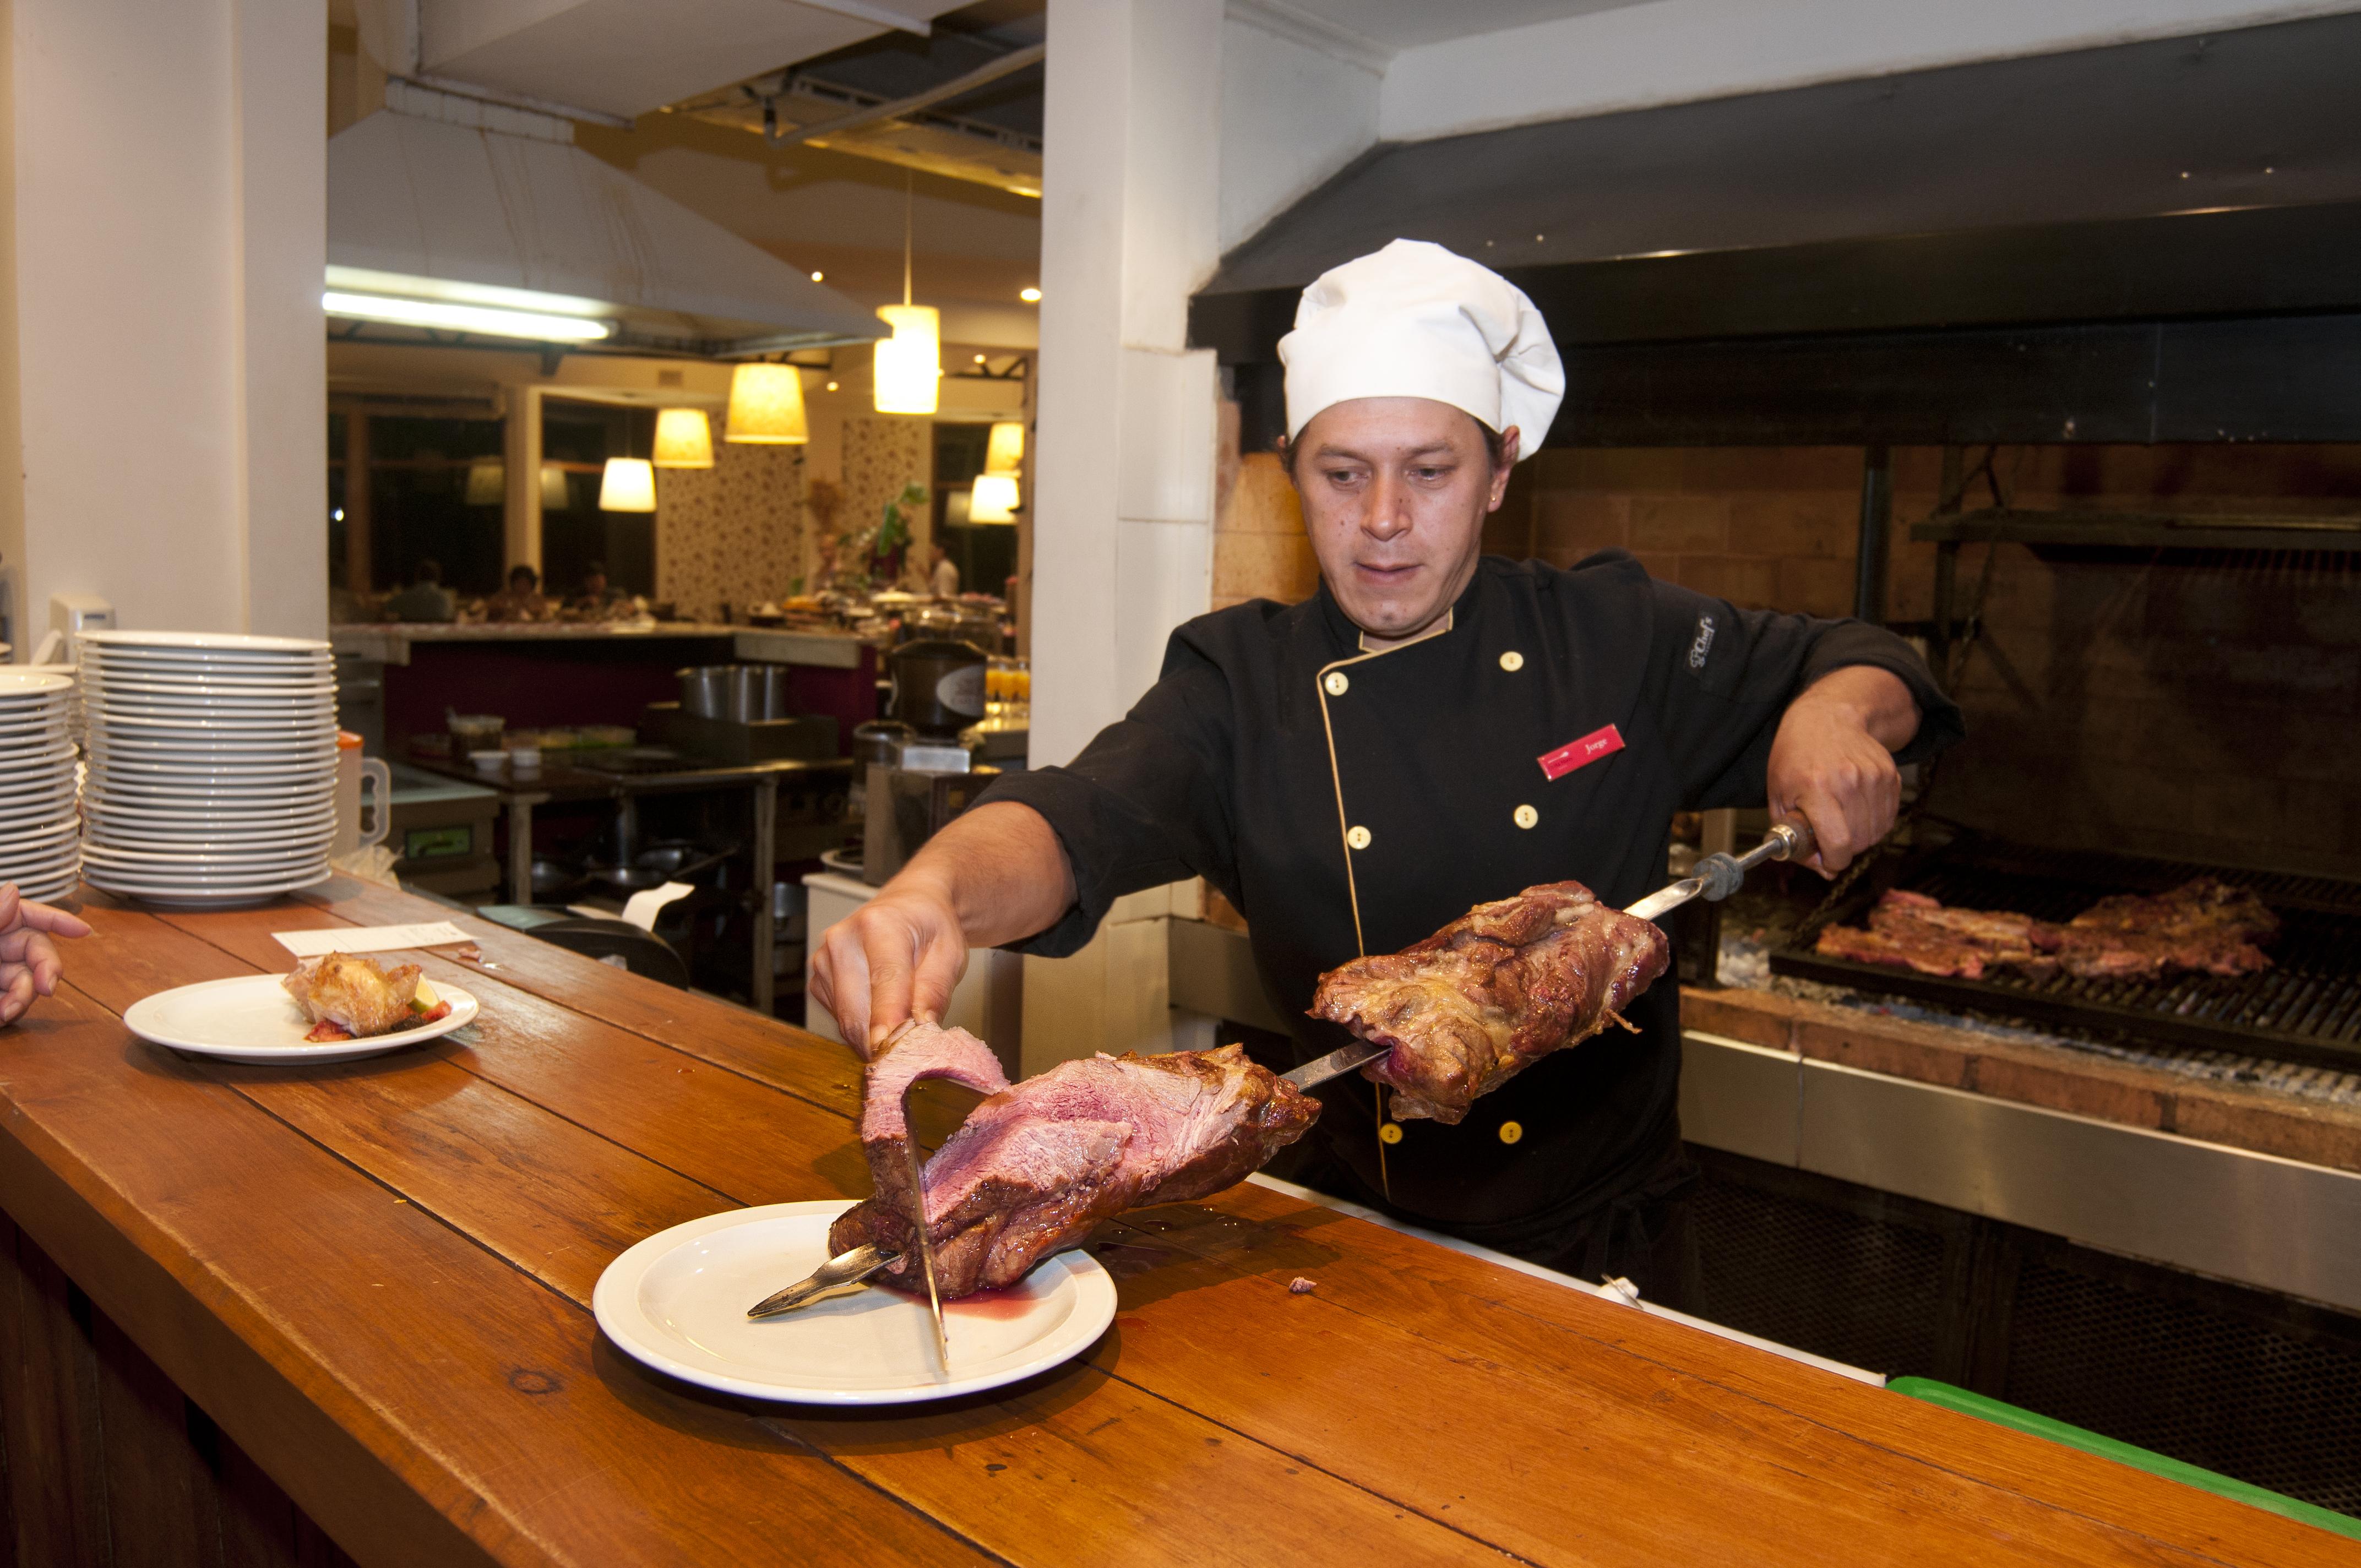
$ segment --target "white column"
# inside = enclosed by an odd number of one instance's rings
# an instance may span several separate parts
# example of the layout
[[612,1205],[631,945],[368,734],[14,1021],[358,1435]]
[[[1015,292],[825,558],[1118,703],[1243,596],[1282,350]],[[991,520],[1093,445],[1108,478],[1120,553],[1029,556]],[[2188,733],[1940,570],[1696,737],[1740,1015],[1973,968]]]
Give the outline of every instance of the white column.
[[10,189],[16,354],[1,367],[19,411],[23,548],[25,631],[46,630],[51,595],[80,591],[107,598],[125,626],[323,634],[326,618],[324,339],[319,301],[324,260],[325,32],[316,4],[287,0],[15,0],[8,14],[13,180]]
[[[1049,0],[1045,130],[1040,348],[1032,611],[1032,765],[1065,762],[1153,683],[1170,630],[1210,607],[1217,382],[1212,353],[1186,349],[1187,301],[1218,262],[1221,0]],[[1174,898],[1159,889],[1122,901],[1091,949],[1068,960],[1027,960],[1024,1061],[1029,1070],[1092,1050],[1153,1050],[1211,1044],[1209,1023],[1178,1019],[1166,1005],[1165,926]]]
[[1153,680],[1170,630],[1209,607],[1216,379],[1212,353],[1185,349],[1188,297],[1214,270],[1219,194],[1220,0],[1051,0],[1045,116],[1040,376],[1035,554],[1032,763],[1066,762],[1101,728],[1117,718]]

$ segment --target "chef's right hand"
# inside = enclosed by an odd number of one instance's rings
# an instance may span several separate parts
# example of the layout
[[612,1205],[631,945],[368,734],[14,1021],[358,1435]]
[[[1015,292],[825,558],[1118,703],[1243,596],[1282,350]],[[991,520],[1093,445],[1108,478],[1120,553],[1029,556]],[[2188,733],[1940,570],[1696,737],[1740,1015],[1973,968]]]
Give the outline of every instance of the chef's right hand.
[[931,1023],[940,1017],[967,962],[968,940],[949,894],[905,872],[862,907],[821,933],[810,976],[812,994],[834,1014],[840,1035],[866,1058],[893,1030],[913,1016]]

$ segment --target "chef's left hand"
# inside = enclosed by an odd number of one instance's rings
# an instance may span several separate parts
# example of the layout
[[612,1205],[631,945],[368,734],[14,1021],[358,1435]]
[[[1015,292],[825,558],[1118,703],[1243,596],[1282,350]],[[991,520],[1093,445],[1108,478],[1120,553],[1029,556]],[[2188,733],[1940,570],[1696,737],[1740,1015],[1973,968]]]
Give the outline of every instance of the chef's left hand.
[[1816,683],[1790,703],[1774,738],[1768,766],[1769,799],[1773,818],[1808,822],[1818,847],[1806,862],[1828,877],[1876,844],[1893,827],[1899,807],[1900,776],[1893,754],[1916,734],[1920,714],[1908,688],[1899,678],[1882,669],[1867,665],[1839,668]]

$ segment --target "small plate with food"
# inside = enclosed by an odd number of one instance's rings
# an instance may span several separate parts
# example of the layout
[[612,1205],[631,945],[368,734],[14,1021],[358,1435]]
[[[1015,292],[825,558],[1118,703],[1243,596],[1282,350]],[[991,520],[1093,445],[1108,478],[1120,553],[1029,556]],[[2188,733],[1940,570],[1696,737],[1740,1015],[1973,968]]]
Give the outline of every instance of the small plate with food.
[[288,976],[262,974],[197,983],[144,997],[123,1014],[127,1027],[146,1040],[176,1049],[233,1061],[265,1064],[335,1062],[401,1048],[440,1036],[473,1021],[480,1009],[475,998],[455,985],[432,986],[413,963],[384,969],[367,958],[334,953],[302,961]]

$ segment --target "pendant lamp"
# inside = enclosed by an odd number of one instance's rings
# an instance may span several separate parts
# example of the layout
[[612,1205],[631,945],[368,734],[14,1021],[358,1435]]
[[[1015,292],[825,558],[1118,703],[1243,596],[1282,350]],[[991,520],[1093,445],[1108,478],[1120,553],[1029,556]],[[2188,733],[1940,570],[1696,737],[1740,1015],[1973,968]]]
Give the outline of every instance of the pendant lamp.
[[568,478],[566,470],[557,463],[544,463],[540,474],[543,509],[544,512],[567,510],[571,505]]
[[995,475],[1016,475],[1021,471],[1026,427],[1019,422],[997,422],[990,427],[984,473]]
[[972,523],[1013,523],[1019,502],[1018,481],[1015,475],[986,472],[977,477],[971,485],[967,521]]
[[873,352],[874,408],[881,413],[931,415],[938,411],[940,334],[939,311],[911,303],[914,177],[906,173],[905,298],[902,305],[879,307],[876,314],[893,328],[893,336],[876,341]]
[[709,425],[704,411],[692,408],[664,408],[658,411],[652,460],[654,467],[680,469],[711,469],[715,465]]
[[598,502],[600,510],[629,512],[653,512],[656,509],[653,469],[650,460],[626,457],[608,458],[602,476]]
[[747,363],[735,367],[725,423],[724,441],[741,444],[801,444],[809,440],[799,370],[791,365]]
[[494,458],[478,460],[471,464],[467,474],[463,503],[469,506],[502,505],[505,499],[505,476],[503,460]]

